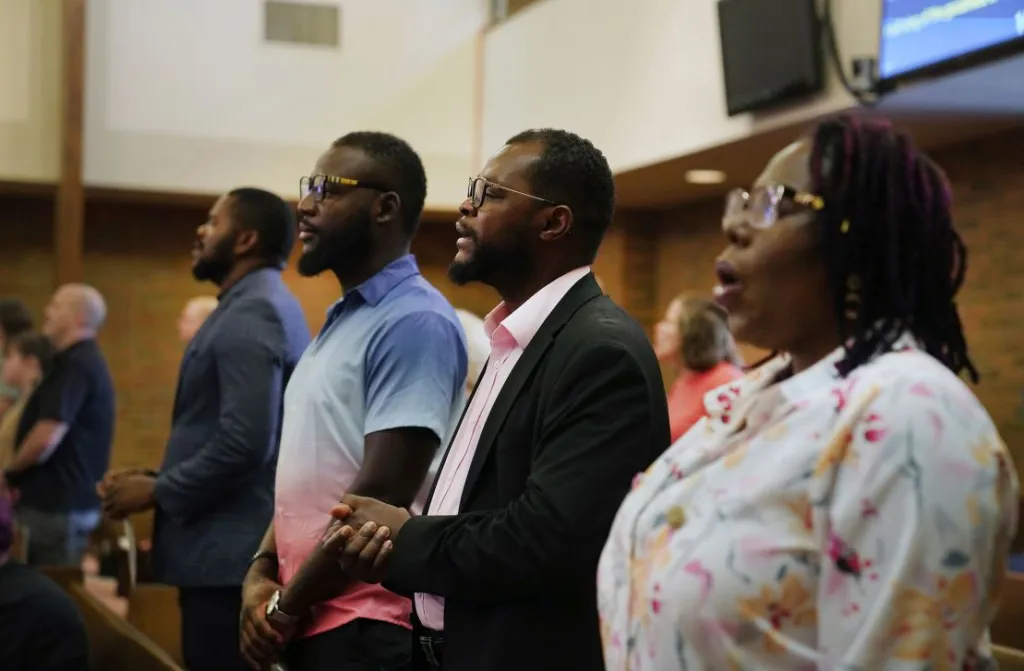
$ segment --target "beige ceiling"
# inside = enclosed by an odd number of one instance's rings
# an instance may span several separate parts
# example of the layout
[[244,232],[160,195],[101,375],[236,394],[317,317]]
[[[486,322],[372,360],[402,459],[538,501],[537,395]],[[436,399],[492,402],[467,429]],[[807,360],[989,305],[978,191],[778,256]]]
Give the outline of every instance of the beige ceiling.
[[[620,173],[616,177],[618,206],[632,209],[661,209],[723,195],[733,187],[750,185],[772,155],[809,128],[809,124],[800,124],[779,129],[690,155]],[[893,118],[894,122],[912,135],[920,146],[932,150],[997,133],[1015,126],[1024,126],[1024,118],[957,115],[944,117],[913,117]],[[720,170],[727,174],[726,183],[713,185],[697,185],[688,183],[684,175],[691,170]]]

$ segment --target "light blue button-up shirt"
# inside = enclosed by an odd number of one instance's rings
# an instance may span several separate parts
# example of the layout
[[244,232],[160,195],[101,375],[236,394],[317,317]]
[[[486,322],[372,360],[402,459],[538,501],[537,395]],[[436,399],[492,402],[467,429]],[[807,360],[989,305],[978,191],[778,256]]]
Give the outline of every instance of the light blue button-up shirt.
[[[285,392],[283,423],[276,482],[274,527],[283,580],[290,578],[313,549],[330,518],[329,511],[350,488],[364,462],[364,436],[384,430],[413,427],[429,429],[439,437],[440,447],[412,511],[420,512],[445,447],[464,406],[464,383],[467,373],[467,345],[457,314],[442,294],[422,277],[412,255],[399,258],[330,307],[325,325],[299,361]],[[376,585],[357,585],[339,599],[323,605],[313,626],[316,631],[336,627],[357,616],[396,622],[407,616],[408,602],[390,603],[399,598]]]

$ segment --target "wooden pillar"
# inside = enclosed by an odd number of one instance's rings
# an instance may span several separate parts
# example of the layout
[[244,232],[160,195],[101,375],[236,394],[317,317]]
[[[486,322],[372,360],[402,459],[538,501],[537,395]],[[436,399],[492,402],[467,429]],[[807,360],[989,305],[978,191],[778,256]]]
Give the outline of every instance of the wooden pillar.
[[54,224],[54,273],[55,285],[84,280],[84,228],[83,147],[85,59],[85,0],[62,0],[63,10],[63,103],[61,133],[60,179],[57,190]]

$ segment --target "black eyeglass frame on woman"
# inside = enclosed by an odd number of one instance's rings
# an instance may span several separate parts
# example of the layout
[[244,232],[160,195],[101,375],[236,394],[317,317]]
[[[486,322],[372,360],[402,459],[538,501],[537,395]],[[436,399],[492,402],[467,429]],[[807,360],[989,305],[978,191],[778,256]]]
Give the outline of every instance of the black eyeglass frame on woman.
[[788,202],[798,209],[818,212],[824,208],[825,202],[820,196],[798,190],[786,185],[778,184],[772,184],[753,188],[749,191],[741,188],[734,189],[728,193],[725,199],[725,209],[723,215],[723,227],[733,222],[742,221],[759,230],[771,228],[779,218],[796,212],[785,212],[784,207]]

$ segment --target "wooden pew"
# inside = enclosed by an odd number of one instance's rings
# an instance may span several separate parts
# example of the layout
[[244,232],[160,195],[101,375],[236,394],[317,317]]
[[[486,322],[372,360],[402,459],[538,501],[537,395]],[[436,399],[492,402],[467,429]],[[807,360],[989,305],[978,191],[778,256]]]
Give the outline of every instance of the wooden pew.
[[15,560],[22,563],[28,563],[29,529],[16,521],[14,523],[14,535],[12,544],[10,550],[10,557]]
[[1013,540],[1011,547],[1011,553],[1015,554],[1024,553],[1024,499],[1021,499],[1018,505],[1018,525],[1017,534]]
[[128,599],[128,621],[136,628],[165,651],[178,663],[182,663],[180,607],[178,601],[178,591],[175,587],[152,583],[137,583]]
[[85,589],[84,585],[72,583],[68,592],[82,613],[89,639],[91,667],[97,671],[184,671],[169,655],[125,620],[111,611]]
[[999,671],[1024,671],[1024,653],[1023,651],[998,645],[993,645],[993,655],[998,665]]
[[71,586],[75,584],[80,585],[84,585],[84,576],[81,567],[59,566],[45,566],[39,568],[39,571],[50,578],[66,591],[70,592]]
[[[177,588],[166,585],[139,581],[139,558],[145,554],[139,551],[138,543],[140,539],[136,527],[136,517],[119,522],[105,521],[100,537],[114,556],[119,596],[127,598],[127,621],[166,652],[179,664],[182,660],[180,641],[181,634],[180,615]],[[151,516],[148,521],[147,533],[151,533]]]
[[1024,573],[1009,572],[1000,599],[1000,607],[995,620],[990,629],[991,639],[994,644],[1018,650],[1024,650]]

